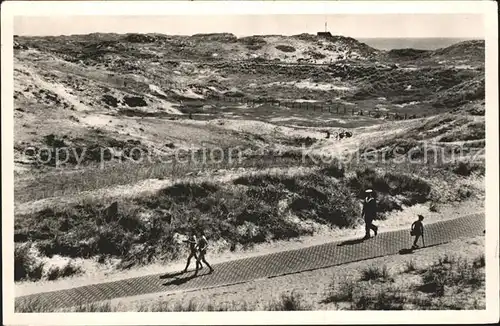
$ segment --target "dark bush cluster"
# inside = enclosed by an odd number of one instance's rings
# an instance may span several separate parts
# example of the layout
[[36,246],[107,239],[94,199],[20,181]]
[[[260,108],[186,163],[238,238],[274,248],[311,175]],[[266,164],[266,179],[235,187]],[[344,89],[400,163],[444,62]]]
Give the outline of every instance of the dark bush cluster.
[[[34,161],[35,166],[39,166],[46,165],[52,167],[59,165],[68,165],[85,164],[93,162],[101,162],[119,158],[123,161],[129,159],[138,160],[143,156],[148,155],[149,149],[137,140],[130,139],[125,141],[104,136],[98,128],[94,132],[95,140],[85,140],[81,138],[70,139],[65,135],[61,137],[53,134],[46,135],[43,139],[43,145],[39,146],[24,144],[16,146],[16,150],[22,151]],[[111,150],[116,148],[116,153]]]
[[[356,194],[358,198],[363,198],[365,189],[373,189],[378,194],[394,196],[399,195],[404,196],[406,205],[413,205],[417,203],[422,203],[428,200],[431,189],[430,184],[424,180],[415,176],[411,176],[404,174],[387,173],[379,174],[371,168],[364,168],[366,169],[357,170],[356,175],[349,179],[347,183],[351,190]],[[381,209],[382,207],[397,209],[398,206],[388,202],[383,198]]]
[[289,52],[287,53],[294,52],[297,50],[294,47],[286,45],[277,45],[276,48],[277,49],[283,52]]
[[[293,212],[298,218],[338,227],[351,227],[356,225],[359,214],[359,202],[365,189],[372,188],[379,193],[379,211],[384,212],[401,209],[401,204],[410,205],[426,201],[431,187],[424,181],[416,177],[391,173],[379,174],[370,169],[358,170],[354,177],[344,178],[344,166],[335,163],[311,174],[293,177],[268,174],[242,176],[233,181],[234,186],[228,187],[210,183],[177,183],[152,195],[129,202],[117,202],[114,213],[110,215],[110,209],[102,205],[86,204],[60,208],[56,210],[47,209],[34,214],[18,217],[15,221],[15,242],[35,241],[42,254],[49,256],[56,254],[71,257],[115,256],[123,258],[124,263],[147,263],[156,258],[175,259],[185,249],[174,241],[176,233],[185,234],[192,230],[202,231],[214,241],[224,239],[233,248],[238,245],[249,245],[274,239],[287,239],[312,232],[287,219],[287,211]],[[395,199],[396,194],[404,197],[401,203]]]
[[42,278],[43,274],[44,263],[37,260],[31,253],[29,244],[15,244],[14,255],[14,281],[29,280],[39,280]]

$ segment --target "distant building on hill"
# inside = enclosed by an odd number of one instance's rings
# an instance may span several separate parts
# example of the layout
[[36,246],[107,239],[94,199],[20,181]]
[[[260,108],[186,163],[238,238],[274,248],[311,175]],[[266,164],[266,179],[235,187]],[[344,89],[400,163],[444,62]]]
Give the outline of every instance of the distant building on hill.
[[329,32],[317,32],[317,36],[320,37],[327,38],[331,38],[333,37],[331,33]]

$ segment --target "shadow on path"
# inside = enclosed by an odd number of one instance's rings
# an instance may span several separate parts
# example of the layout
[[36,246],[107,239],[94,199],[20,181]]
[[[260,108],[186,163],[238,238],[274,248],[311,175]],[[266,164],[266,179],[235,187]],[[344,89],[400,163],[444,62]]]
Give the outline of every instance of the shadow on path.
[[340,243],[336,246],[354,245],[355,244],[361,243],[369,239],[364,238],[360,238],[358,239],[348,240]]
[[413,249],[403,248],[405,249],[401,249],[399,252],[399,254],[404,255],[408,254],[412,254],[413,253]]
[[180,271],[180,272],[171,273],[167,273],[165,274],[160,276],[159,278],[162,279],[171,278],[182,275],[185,272]]
[[199,278],[210,274],[203,274],[199,275],[195,274],[192,274],[192,275],[181,278],[175,279],[171,281],[164,283],[163,286],[176,285],[178,286],[186,283],[191,280],[195,278]]

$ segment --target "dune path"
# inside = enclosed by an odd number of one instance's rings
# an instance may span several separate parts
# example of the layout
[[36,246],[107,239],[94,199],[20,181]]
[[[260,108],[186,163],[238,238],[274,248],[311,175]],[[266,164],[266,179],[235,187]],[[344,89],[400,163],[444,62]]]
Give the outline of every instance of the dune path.
[[[323,268],[384,256],[408,253],[412,243],[408,230],[398,230],[400,231],[383,232],[367,240],[352,240],[341,242],[335,242],[260,256],[230,261],[213,265],[215,271],[210,274],[207,267],[203,268],[196,277],[193,270],[182,274],[175,274],[165,275],[159,274],[133,278],[106,283],[95,284],[57,291],[32,294],[15,298],[15,306],[26,305],[33,301],[55,310],[65,308],[102,301],[151,293],[189,291],[236,284],[264,278],[269,278]],[[451,220],[436,222],[425,226],[425,243],[426,247],[443,244],[458,238],[475,236],[483,234],[485,223],[485,217],[483,213],[479,213],[461,217]]]

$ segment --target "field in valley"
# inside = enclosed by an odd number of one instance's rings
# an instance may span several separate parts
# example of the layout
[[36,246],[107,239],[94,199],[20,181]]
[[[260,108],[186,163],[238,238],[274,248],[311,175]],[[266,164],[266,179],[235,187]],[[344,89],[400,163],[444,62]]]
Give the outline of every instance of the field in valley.
[[[168,266],[181,266],[187,250],[180,241],[191,229],[203,230],[211,242],[211,257],[215,259],[290,249],[294,240],[304,240],[302,245],[360,234],[360,205],[364,190],[371,187],[377,192],[380,212],[378,221],[384,229],[407,228],[419,213],[428,216],[428,222],[446,219],[469,210],[482,211],[485,191],[484,174],[485,121],[484,116],[484,41],[465,41],[439,50],[403,50],[380,51],[348,37],[321,38],[313,35],[236,37],[231,34],[201,34],[188,37],[153,34],[94,34],[56,37],[15,37],[14,76],[15,235],[15,279],[19,289],[56,286],[65,282],[88,284],[94,279],[131,275]],[[470,264],[454,259],[437,266],[468,270],[482,264],[473,256]],[[312,307],[330,309],[332,305],[361,309],[359,299],[350,305],[333,301]],[[447,304],[424,298],[417,304],[433,308]],[[348,131],[353,137],[338,139],[336,134]],[[470,305],[482,305],[480,297]],[[476,285],[478,274],[470,272]]]

